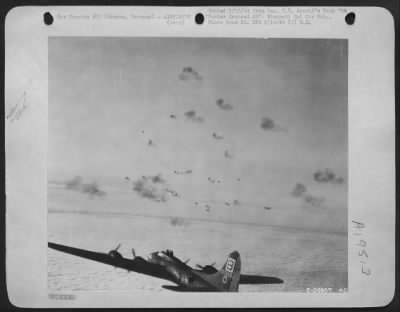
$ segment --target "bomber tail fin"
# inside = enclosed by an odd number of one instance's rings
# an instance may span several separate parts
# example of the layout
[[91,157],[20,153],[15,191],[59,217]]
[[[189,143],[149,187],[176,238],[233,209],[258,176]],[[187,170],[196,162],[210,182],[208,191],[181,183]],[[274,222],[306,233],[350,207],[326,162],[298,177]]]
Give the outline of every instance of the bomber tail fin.
[[239,287],[241,264],[240,254],[236,251],[232,251],[234,252],[230,253],[223,267],[217,272],[211,275],[208,275],[207,281],[219,290],[226,292],[237,292]]

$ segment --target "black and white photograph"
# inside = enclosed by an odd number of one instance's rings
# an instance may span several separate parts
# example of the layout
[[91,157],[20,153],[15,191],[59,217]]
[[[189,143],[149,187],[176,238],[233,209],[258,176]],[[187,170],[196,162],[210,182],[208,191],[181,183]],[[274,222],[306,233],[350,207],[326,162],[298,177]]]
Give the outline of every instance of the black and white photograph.
[[61,6],[15,7],[7,13],[5,24],[5,165],[6,180],[5,257],[7,299],[13,307],[32,308],[353,308],[390,306],[396,287],[395,78],[395,49],[393,15],[383,7],[285,7]]
[[216,292],[312,292],[317,289],[346,294],[348,287],[348,39],[282,38],[160,37],[53,36],[48,38],[48,143],[47,166],[47,286],[49,291]]

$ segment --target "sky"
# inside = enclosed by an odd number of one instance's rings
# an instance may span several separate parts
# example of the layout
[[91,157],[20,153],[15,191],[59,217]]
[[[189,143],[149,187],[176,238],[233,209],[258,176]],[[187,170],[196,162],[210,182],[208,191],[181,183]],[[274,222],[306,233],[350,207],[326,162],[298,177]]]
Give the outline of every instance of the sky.
[[[325,198],[326,204],[347,209],[347,41],[336,39],[267,39],[245,38],[155,38],[53,37],[49,39],[49,131],[48,180],[64,180],[79,175],[88,180],[108,184],[120,182],[127,176],[132,180],[145,176],[161,174],[170,187],[188,197],[223,200],[234,195],[250,202],[261,202],[267,200],[277,203],[301,202],[291,194],[297,184],[302,184],[312,196]],[[333,180],[318,182],[313,174],[327,169],[341,179],[339,184]],[[217,190],[215,185],[208,178],[220,181]],[[190,174],[173,173],[190,170]]]

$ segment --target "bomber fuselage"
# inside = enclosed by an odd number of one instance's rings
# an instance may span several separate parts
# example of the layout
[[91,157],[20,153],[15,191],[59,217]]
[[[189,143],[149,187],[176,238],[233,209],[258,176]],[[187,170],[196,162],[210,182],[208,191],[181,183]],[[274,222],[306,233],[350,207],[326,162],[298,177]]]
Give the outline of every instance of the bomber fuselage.
[[172,255],[172,253],[160,252],[154,252],[149,255],[148,260],[151,263],[161,265],[173,278],[177,284],[185,287],[188,289],[210,288],[210,285],[201,279],[197,277],[195,273],[193,273],[193,269],[177,258]]

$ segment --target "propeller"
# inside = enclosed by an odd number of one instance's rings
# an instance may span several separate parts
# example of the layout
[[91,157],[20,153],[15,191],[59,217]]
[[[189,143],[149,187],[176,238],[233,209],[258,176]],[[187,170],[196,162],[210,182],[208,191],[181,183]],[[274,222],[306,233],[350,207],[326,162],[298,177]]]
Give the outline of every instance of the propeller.
[[117,250],[121,247],[121,243],[119,243],[116,247],[116,248],[112,250],[117,251],[119,251]]
[[109,251],[108,255],[113,258],[116,259],[122,259],[122,255],[118,252],[118,249],[121,247],[121,243],[119,243],[115,248],[110,251]]
[[183,264],[187,264],[190,260],[190,258],[189,258],[183,262],[185,263]]

